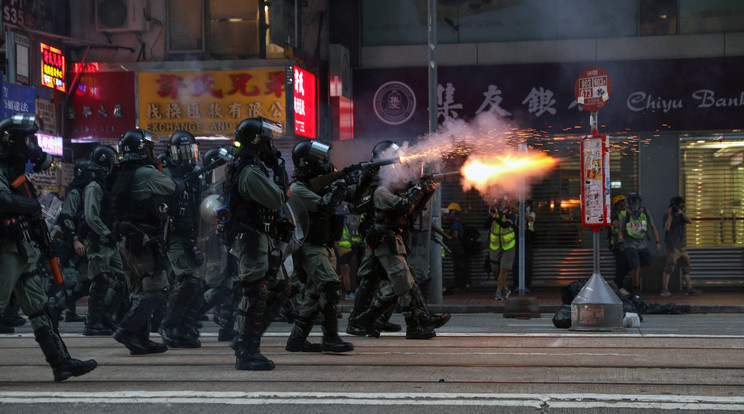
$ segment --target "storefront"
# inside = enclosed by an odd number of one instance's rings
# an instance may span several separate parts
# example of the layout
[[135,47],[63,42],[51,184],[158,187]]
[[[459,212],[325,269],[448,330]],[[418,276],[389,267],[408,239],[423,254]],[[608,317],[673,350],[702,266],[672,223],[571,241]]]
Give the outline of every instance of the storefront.
[[[556,286],[592,274],[591,231],[580,226],[579,137],[589,132],[589,114],[580,109],[575,100],[573,87],[578,74],[588,66],[600,66],[610,74],[613,87],[609,102],[599,113],[599,131],[611,136],[611,195],[640,192],[663,237],[662,218],[672,196],[685,196],[694,225],[688,227],[688,239],[693,255],[693,276],[712,286],[744,284],[741,213],[741,198],[744,187],[740,174],[742,136],[736,134],[744,125],[740,114],[744,104],[744,76],[738,68],[744,63],[743,58],[721,58],[548,64],[522,64],[489,66],[439,67],[438,109],[440,124],[445,118],[471,120],[482,112],[497,114],[509,128],[524,132],[527,145],[560,159],[559,165],[546,179],[533,185],[531,192],[537,216],[535,250],[535,286]],[[428,101],[426,68],[358,69],[354,74],[355,132],[357,139],[378,141],[384,139],[423,141],[428,129]],[[458,202],[463,206],[463,217],[470,225],[481,226],[488,209],[476,191],[465,191],[456,184],[445,184],[441,203]],[[471,260],[470,272],[484,286],[495,282],[483,270],[482,256]],[[613,274],[612,254],[603,247],[601,272],[608,278]],[[655,256],[652,273],[661,272],[663,251]],[[447,264],[445,260],[445,285],[447,281]]]

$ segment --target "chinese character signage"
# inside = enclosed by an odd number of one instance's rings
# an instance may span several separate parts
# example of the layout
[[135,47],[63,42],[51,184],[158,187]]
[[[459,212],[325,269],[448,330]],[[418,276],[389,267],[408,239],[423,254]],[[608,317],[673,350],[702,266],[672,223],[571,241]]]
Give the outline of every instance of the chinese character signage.
[[66,119],[68,127],[67,134],[71,139],[88,141],[118,139],[125,132],[136,127],[136,110],[134,90],[135,90],[135,76],[133,72],[100,72],[93,71],[80,73],[75,89],[71,91],[72,97],[67,110],[63,115]]
[[158,134],[168,135],[178,130],[186,130],[195,135],[232,135],[238,122],[246,118],[261,116],[285,124],[285,73],[283,69],[258,70],[183,72],[142,72],[138,74],[139,107],[139,127]]
[[5,118],[13,115],[17,113],[36,113],[35,105],[36,93],[36,88],[2,82],[2,103],[1,107],[0,118]]
[[65,62],[65,57],[61,50],[40,42],[41,81],[42,85],[62,92],[66,92],[65,79],[65,73],[66,69]]
[[582,137],[580,142],[581,160],[581,172],[582,178],[581,187],[582,225],[587,226],[606,226],[611,224],[611,219],[609,147],[609,138],[605,135],[594,135]]
[[[578,87],[587,100],[591,98],[597,110],[602,103],[599,129],[606,131],[643,131],[744,129],[744,70],[744,57],[602,62],[596,73],[582,73],[593,65],[580,62],[478,66],[439,67],[436,95],[439,123],[454,119],[471,120],[480,114],[489,113],[501,118],[514,127],[540,130],[552,134],[572,133],[579,129],[589,130],[589,114],[577,100],[575,88],[578,75],[585,81]],[[353,75],[355,138],[411,138],[428,133],[428,79],[425,67],[388,69],[356,69]]]
[[314,74],[297,66],[294,66],[294,97],[293,101],[294,117],[294,130],[296,135],[302,136],[308,138],[316,138],[316,78]]

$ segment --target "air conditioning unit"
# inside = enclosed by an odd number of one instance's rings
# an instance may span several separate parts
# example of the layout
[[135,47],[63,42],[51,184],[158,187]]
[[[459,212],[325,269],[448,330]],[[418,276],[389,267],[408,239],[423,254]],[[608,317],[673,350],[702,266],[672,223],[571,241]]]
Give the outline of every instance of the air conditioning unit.
[[147,20],[145,16],[146,0],[95,0],[95,8],[96,30],[103,32],[122,32],[145,31],[147,28]]

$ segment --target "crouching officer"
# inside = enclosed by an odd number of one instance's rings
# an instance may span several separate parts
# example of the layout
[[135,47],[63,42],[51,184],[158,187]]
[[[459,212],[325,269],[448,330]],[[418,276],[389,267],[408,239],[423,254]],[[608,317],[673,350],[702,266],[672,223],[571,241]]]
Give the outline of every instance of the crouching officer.
[[167,199],[171,219],[167,244],[172,273],[175,279],[173,288],[168,297],[167,309],[159,330],[166,344],[170,347],[199,348],[202,343],[191,333],[194,328],[204,300],[205,283],[199,276],[199,268],[204,262],[204,255],[196,243],[202,187],[197,160],[198,156],[196,138],[187,131],[175,131],[171,137],[169,143],[169,156],[165,172],[172,178],[178,180],[186,180],[186,191],[173,195]]
[[152,312],[166,300],[168,281],[165,271],[166,263],[167,206],[162,198],[183,191],[183,184],[174,182],[155,167],[154,144],[158,137],[146,130],[136,129],[123,133],[119,142],[119,152],[122,156],[120,164],[113,174],[111,194],[115,219],[114,229],[131,290],[133,301],[129,310],[120,322],[113,338],[127,347],[132,355],[166,352],[168,345],[152,342],[149,337]]
[[[275,364],[260,353],[260,343],[264,327],[263,320],[266,307],[267,291],[264,285],[269,267],[269,257],[274,244],[271,238],[272,227],[279,218],[279,211],[286,200],[286,188],[284,162],[273,146],[273,133],[282,133],[281,125],[263,118],[248,118],[236,125],[234,145],[227,150],[232,160],[228,163],[227,177],[223,187],[226,206],[219,207],[215,213],[221,229],[223,243],[233,248],[239,260],[239,277],[242,293],[237,314],[238,340],[236,344],[236,359],[235,368],[239,370],[273,370]],[[269,173],[270,167],[273,171],[273,181]]]
[[91,282],[88,298],[88,309],[83,335],[89,336],[102,335],[109,335],[113,334],[111,321],[104,321],[104,315],[111,315],[107,312],[105,300],[108,290],[113,279],[124,277],[122,260],[116,245],[112,231],[114,220],[114,215],[110,201],[110,195],[105,191],[108,177],[117,161],[117,154],[115,149],[109,146],[99,146],[93,151],[88,168],[91,180],[85,188],[84,197],[84,218],[86,230],[85,246],[88,260],[88,274]]
[[[330,145],[314,140],[305,140],[296,144],[292,154],[296,179],[290,187],[290,196],[299,200],[308,212],[309,220],[309,228],[304,243],[294,257],[296,271],[305,284],[305,296],[299,314],[285,348],[289,352],[347,352],[353,350],[353,345],[340,339],[338,335],[338,323],[336,306],[340,300],[342,287],[336,271],[336,259],[333,250],[334,243],[342,237],[344,216],[334,214],[342,201],[354,199],[368,188],[375,176],[377,168],[365,170],[361,181],[366,185],[357,185],[355,177],[348,176],[335,180],[329,185],[322,188],[313,188],[311,182],[315,178],[335,173],[335,168],[328,160]],[[322,327],[323,335],[322,344],[311,344],[307,338],[319,314],[322,315]]]
[[9,302],[11,294],[15,294],[22,310],[29,318],[35,337],[47,360],[53,369],[55,381],[61,381],[73,376],[79,376],[87,373],[98,367],[95,360],[82,361],[71,358],[45,306],[48,300],[35,267],[37,253],[29,240],[33,240],[38,244],[43,243],[42,237],[49,237],[41,213],[35,190],[24,174],[27,160],[33,163],[35,172],[49,168],[52,158],[40,148],[34,133],[38,130],[35,124],[35,115],[19,114],[0,121],[0,265],[2,269],[0,276],[0,309],[5,309]]

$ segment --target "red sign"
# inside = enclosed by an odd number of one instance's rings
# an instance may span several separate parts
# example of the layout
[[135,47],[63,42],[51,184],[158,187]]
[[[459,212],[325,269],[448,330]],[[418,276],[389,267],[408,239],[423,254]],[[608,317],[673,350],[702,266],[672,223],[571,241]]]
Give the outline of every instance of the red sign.
[[136,127],[135,86],[135,74],[131,72],[83,72],[80,76],[75,89],[71,91],[72,97],[70,106],[64,115],[68,121],[68,136],[74,140],[87,141],[118,139],[121,134]]
[[65,57],[61,50],[40,42],[41,79],[41,84],[50,88],[58,90],[62,92],[66,92],[65,79],[65,74],[66,68],[65,61]]
[[595,112],[602,108],[609,99],[611,92],[612,86],[610,78],[606,71],[598,67],[591,67],[584,70],[579,76],[575,84],[574,92],[577,102],[583,109],[591,112]]
[[299,67],[294,66],[294,99],[293,103],[294,109],[294,114],[295,134],[309,138],[316,138],[316,78],[314,74]]

